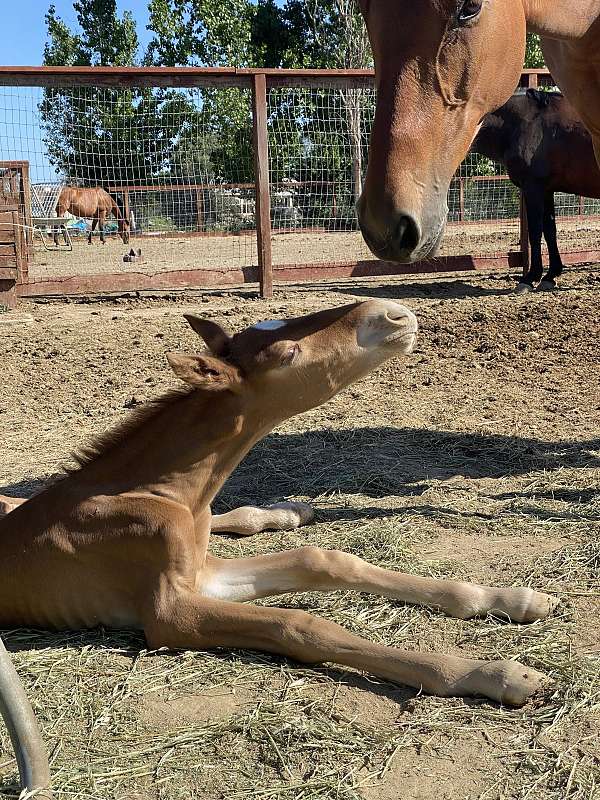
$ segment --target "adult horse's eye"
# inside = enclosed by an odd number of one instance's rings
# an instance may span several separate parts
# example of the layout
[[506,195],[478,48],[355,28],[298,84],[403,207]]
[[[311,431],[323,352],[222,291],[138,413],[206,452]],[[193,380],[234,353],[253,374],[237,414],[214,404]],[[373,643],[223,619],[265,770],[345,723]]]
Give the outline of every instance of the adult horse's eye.
[[481,12],[483,4],[483,0],[465,0],[459,8],[458,10],[457,19],[459,24],[464,24],[475,19]]

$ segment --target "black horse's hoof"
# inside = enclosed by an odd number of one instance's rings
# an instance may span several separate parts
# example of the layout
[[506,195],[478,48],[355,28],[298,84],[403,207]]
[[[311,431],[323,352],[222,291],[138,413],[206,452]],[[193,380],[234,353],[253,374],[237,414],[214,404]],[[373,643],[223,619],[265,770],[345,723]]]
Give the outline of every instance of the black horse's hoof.
[[538,292],[548,292],[556,290],[556,282],[552,280],[542,280],[538,286],[537,289]]
[[535,290],[531,284],[524,282],[520,282],[515,290],[515,295],[524,295],[532,292]]

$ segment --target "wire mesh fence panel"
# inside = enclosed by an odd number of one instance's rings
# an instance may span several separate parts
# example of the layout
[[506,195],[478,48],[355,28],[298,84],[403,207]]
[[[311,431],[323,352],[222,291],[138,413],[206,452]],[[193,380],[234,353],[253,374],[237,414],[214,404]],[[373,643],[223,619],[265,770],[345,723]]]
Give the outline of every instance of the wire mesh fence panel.
[[573,253],[595,251],[600,248],[600,199],[585,198],[571,194],[555,193],[555,208],[557,220],[557,238],[559,249],[563,252],[569,252]]
[[369,135],[375,109],[375,91],[370,89],[296,88],[277,88],[268,93],[268,121],[271,192],[271,218],[273,230],[273,264],[311,264],[348,262],[372,258],[358,229],[355,207],[366,169]]
[[[29,162],[29,217],[25,213],[30,279],[137,272],[151,275],[201,269],[230,274],[228,279],[255,280],[258,259],[251,77],[245,76],[248,88],[234,88],[221,83],[210,88],[134,88],[85,85],[54,88],[0,87],[0,163]],[[302,75],[294,88],[271,85],[267,92],[272,258],[274,266],[345,264],[374,260],[358,229],[355,207],[365,176],[376,99],[374,90],[361,82],[342,89]],[[502,165],[470,153],[452,180],[448,196],[449,217],[439,256],[504,258],[520,248],[519,191],[506,177]],[[556,203],[560,248],[565,252],[596,250],[600,237],[600,201],[557,194]],[[84,190],[86,203],[62,196],[66,188]],[[104,245],[94,216],[104,221]]]
[[[196,269],[237,270],[256,264],[253,163],[250,90],[234,88],[194,89],[119,89],[85,86],[66,88],[0,87],[0,161],[22,159],[29,161],[33,195],[48,195],[48,188],[60,187],[54,211],[33,218],[35,232],[30,272],[33,279],[64,275],[114,273],[139,268],[146,272]],[[66,216],[64,222],[73,245],[71,250],[62,247],[62,234],[57,235],[57,216]],[[106,203],[105,244],[99,244],[99,224],[93,220]],[[61,202],[63,187],[103,191],[72,194],[70,202]],[[130,228],[130,242],[124,242],[120,234]]]
[[449,216],[447,230],[441,245],[440,255],[500,256],[519,249],[520,224],[519,226],[520,200],[519,190],[507,179],[503,165],[471,152],[460,166],[450,186],[448,197]]
[[[273,259],[275,264],[351,262],[373,258],[362,238],[356,220],[355,205],[366,171],[369,137],[375,110],[375,91],[366,89],[272,89],[268,96],[268,109],[272,191]],[[470,154],[452,182],[448,196],[449,224],[439,255],[505,255],[519,246],[519,192],[505,176],[503,166]]]

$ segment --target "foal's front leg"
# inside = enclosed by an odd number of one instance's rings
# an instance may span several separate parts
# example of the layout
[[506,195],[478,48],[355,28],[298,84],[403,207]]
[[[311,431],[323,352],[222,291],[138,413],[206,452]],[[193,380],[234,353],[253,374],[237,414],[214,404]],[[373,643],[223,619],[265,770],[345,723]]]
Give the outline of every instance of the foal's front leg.
[[367,592],[410,603],[433,606],[453,617],[464,619],[493,613],[504,616],[515,622],[526,623],[547,617],[558,602],[555,598],[528,588],[498,588],[463,582],[434,579],[388,570],[371,564],[351,554],[308,546],[293,550],[256,557],[233,559],[219,559],[209,555],[199,587],[200,594],[224,600],[247,601],[294,591],[331,591],[340,589]]
[[264,507],[248,506],[241,507],[220,515],[213,515],[211,521],[211,533],[231,533],[248,536],[267,530],[291,530],[310,523],[314,517],[314,513],[311,507],[305,503],[295,502],[281,502]]
[[144,623],[144,630],[149,646],[156,649],[163,647],[183,649],[223,647],[251,649],[275,653],[307,663],[331,662],[370,672],[377,676],[442,696],[483,695],[498,702],[520,706],[541,686],[544,676],[534,670],[512,661],[487,662],[438,654],[406,651],[374,643],[352,634],[336,624],[301,611],[277,608],[267,608],[210,599],[188,591],[177,591],[167,586],[153,604]]

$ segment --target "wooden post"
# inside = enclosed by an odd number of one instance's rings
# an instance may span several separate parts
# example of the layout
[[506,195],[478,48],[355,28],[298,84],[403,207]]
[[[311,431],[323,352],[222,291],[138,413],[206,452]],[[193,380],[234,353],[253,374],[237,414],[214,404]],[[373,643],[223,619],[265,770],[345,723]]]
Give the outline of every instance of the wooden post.
[[523,193],[521,191],[520,196],[520,248],[523,276],[527,274],[529,270],[531,258],[531,251],[529,237],[529,231],[526,206]]
[[264,298],[271,298],[273,294],[273,272],[271,242],[270,202],[269,185],[269,163],[267,121],[266,78],[264,72],[252,75],[253,146],[254,152],[256,207],[256,224],[260,294]]
[[465,211],[465,200],[464,183],[464,179],[461,175],[459,178],[459,221],[464,223]]
[[22,215],[24,227],[25,247],[25,258],[21,274],[19,277],[19,283],[27,283],[29,279],[29,263],[33,260],[34,250],[32,219],[31,190],[29,166],[29,161],[23,161],[21,167],[21,195]]
[[131,221],[130,208],[130,200],[129,191],[125,190],[123,194],[124,211],[123,214],[126,221],[130,226]]

